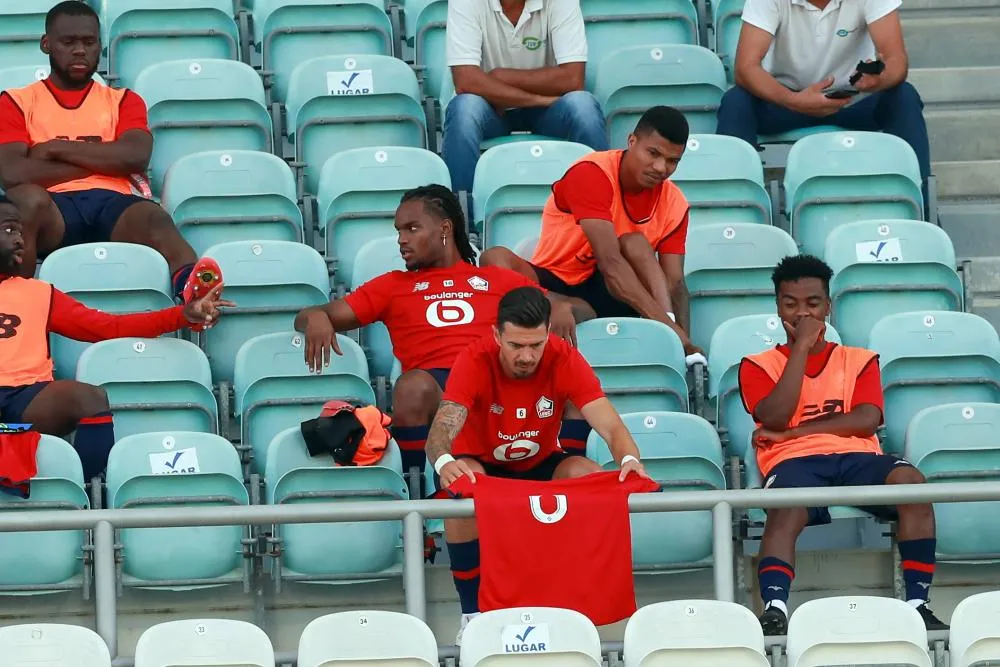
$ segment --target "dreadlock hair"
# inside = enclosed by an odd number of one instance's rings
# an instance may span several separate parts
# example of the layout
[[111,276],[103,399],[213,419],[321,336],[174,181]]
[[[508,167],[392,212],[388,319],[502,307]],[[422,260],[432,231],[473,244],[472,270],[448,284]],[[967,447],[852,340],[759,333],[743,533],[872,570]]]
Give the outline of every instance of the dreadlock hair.
[[476,266],[476,254],[467,234],[465,217],[458,199],[450,189],[440,184],[430,184],[412,189],[404,193],[401,199],[401,204],[412,200],[422,200],[429,213],[442,220],[449,219],[452,223],[454,242],[459,251],[462,260]]

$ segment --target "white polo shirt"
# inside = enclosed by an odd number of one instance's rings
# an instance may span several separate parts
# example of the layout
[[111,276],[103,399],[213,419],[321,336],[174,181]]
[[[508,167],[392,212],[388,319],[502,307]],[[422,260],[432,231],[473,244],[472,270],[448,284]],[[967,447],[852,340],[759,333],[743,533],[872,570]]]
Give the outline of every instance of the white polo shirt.
[[467,65],[480,66],[485,72],[497,68],[536,69],[572,62],[587,62],[587,45],[579,0],[527,0],[516,26],[503,13],[499,0],[448,0],[446,61],[449,67]]
[[835,77],[834,88],[849,88],[849,79],[860,60],[874,59],[876,53],[867,26],[900,7],[902,0],[833,0],[822,10],[805,0],[746,0],[742,16],[743,21],[762,29],[774,36],[774,41],[762,64],[780,83],[793,90],[801,90],[830,76]]

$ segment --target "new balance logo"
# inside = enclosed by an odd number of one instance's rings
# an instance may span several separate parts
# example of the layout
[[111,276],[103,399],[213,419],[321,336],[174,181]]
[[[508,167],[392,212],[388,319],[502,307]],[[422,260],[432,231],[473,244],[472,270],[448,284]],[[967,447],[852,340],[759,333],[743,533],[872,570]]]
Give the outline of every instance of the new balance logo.
[[783,587],[777,586],[771,585],[773,586],[768,586],[768,590],[778,591],[779,592],[784,590]]
[[919,586],[926,590],[929,589],[929,588],[931,584],[927,582],[917,582]]

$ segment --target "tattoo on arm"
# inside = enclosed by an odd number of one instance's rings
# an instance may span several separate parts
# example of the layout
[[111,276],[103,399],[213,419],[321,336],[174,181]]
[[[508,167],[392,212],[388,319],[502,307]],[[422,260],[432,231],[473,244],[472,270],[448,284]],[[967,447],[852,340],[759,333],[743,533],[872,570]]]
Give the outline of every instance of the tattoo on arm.
[[434,463],[440,456],[450,453],[452,443],[465,423],[468,413],[467,408],[452,401],[442,401],[437,411],[427,439],[425,449],[428,460]]

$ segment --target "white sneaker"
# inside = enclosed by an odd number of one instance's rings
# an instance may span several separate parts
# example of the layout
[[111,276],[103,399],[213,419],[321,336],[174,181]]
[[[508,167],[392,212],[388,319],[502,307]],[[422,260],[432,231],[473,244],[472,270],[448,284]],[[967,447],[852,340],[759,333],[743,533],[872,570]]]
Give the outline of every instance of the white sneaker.
[[479,611],[478,613],[462,614],[460,623],[460,627],[456,637],[455,645],[459,647],[461,646],[462,639],[465,628],[471,620],[479,615]]

